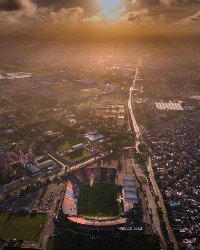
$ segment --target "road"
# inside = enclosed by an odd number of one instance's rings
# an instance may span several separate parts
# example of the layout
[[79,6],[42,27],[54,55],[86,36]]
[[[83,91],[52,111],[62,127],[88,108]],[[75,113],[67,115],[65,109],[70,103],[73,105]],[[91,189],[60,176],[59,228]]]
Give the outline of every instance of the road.
[[136,141],[140,140],[141,135],[140,130],[138,126],[133,112],[132,103],[132,96],[135,85],[137,80],[138,80],[139,74],[139,68],[141,65],[141,61],[139,60],[138,64],[135,71],[135,75],[133,80],[133,84],[130,88],[129,93],[128,108],[130,113],[131,118],[134,130],[136,134],[136,139],[137,139]]
[[133,158],[133,154],[132,157],[132,164],[134,173],[138,178],[139,179],[144,178],[146,179],[146,183],[143,182],[143,185],[142,185],[144,192],[145,190],[146,202],[148,206],[151,210],[152,214],[152,228],[154,233],[159,235],[160,239],[162,240],[163,246],[166,246],[165,240],[163,236],[160,224],[160,220],[159,216],[157,212],[157,205],[155,199],[155,197],[152,191],[148,182],[148,178],[147,178],[145,173],[141,166],[139,164],[135,164]]
[[[148,184],[144,184],[143,186],[145,190],[148,205],[151,209],[152,213],[152,221],[153,225],[152,227],[154,231],[158,233],[160,237],[163,244],[164,248],[166,248],[166,243],[164,238],[162,232],[160,224],[160,219],[157,212],[157,204],[156,204],[154,195],[153,195],[149,185]],[[132,102],[133,98],[133,91],[135,87],[136,81],[138,80],[139,76],[139,69],[141,66],[141,60],[139,60],[136,67],[135,74],[133,81],[133,85],[130,88],[128,103],[128,107],[133,127],[136,134],[136,138],[135,145],[136,149],[138,149],[138,145],[141,143],[142,137],[139,126],[138,125],[136,119],[134,115]],[[147,179],[145,173],[139,164],[135,164],[133,159],[132,163],[134,170],[135,175],[139,178],[143,176]]]
[[55,185],[53,183],[49,185],[54,185],[54,198],[53,203],[50,210],[47,215],[47,220],[45,224],[45,226],[40,235],[38,244],[42,249],[46,249],[47,244],[49,236],[53,234],[55,230],[55,226],[53,218],[55,211],[55,209],[57,205],[57,199],[61,199],[63,193],[65,189],[65,183],[60,183],[59,185]]
[[[60,171],[59,172],[51,173],[48,175],[47,176],[45,172],[44,174],[37,177],[28,177],[25,179],[19,180],[2,187],[1,189],[0,187],[0,200],[8,193],[15,193],[17,190],[19,196],[20,194],[20,192],[19,192],[22,188],[26,188],[27,185],[34,184],[38,181],[46,181],[46,180],[49,176],[50,180],[52,180],[57,177],[61,177],[66,175],[66,174],[76,170],[84,167],[89,164],[93,163],[93,162],[102,158],[106,156],[108,154],[100,154],[97,156],[92,157],[80,163],[76,163],[70,166],[59,161],[55,156],[50,153],[49,152],[49,157],[59,164],[61,167]],[[9,187],[9,188],[7,187],[8,185]]]
[[167,211],[165,207],[162,195],[159,188],[158,189],[157,181],[156,183],[154,173],[151,162],[151,158],[149,156],[147,167],[149,173],[149,177],[151,181],[152,186],[154,191],[154,194],[159,197],[158,205],[162,208],[163,216],[163,218],[166,224],[166,229],[167,229],[170,240],[174,243],[174,249],[177,250],[179,249],[177,242],[172,229],[169,223]]

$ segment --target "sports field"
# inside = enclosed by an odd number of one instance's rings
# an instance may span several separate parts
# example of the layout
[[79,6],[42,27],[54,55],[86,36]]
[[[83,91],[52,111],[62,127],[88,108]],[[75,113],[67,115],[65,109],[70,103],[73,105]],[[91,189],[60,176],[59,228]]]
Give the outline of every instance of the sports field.
[[88,150],[84,149],[80,149],[78,150],[73,152],[65,156],[63,156],[63,158],[71,162],[75,162],[87,157],[89,157],[91,154]]
[[57,151],[63,152],[68,150],[72,148],[71,147],[75,145],[84,142],[81,139],[77,138],[75,134],[72,133],[72,135],[68,135],[67,138],[58,140],[54,140],[50,142],[49,143],[54,150]]
[[21,239],[30,241],[34,241],[38,238],[41,231],[41,227],[45,222],[46,218],[46,214],[44,213],[36,214],[34,215],[17,213],[7,212],[0,212],[0,238],[11,239]]
[[94,183],[92,187],[89,184],[82,187],[80,193],[78,205],[78,214],[83,216],[99,218],[103,218],[116,216],[121,212],[119,203],[117,200],[117,186],[113,184],[107,183]]

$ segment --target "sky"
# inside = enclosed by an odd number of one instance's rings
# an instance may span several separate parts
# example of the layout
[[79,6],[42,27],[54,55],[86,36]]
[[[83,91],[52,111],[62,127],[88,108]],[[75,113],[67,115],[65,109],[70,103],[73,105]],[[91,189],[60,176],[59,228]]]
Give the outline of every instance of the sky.
[[200,25],[200,0],[0,0],[0,24],[51,24],[88,23],[130,23],[136,25],[140,24],[144,25],[149,24],[163,24],[167,23],[173,25],[189,25],[196,26]]

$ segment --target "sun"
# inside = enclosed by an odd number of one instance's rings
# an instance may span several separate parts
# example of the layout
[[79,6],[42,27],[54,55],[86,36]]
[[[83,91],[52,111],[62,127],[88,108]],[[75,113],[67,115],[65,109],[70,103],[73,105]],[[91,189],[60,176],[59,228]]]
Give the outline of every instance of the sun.
[[99,0],[101,5],[103,9],[101,10],[101,14],[105,17],[107,21],[114,21],[116,20],[125,12],[126,8],[122,3],[122,0]]
[[118,6],[121,2],[121,0],[100,0],[100,4],[105,8],[112,9]]

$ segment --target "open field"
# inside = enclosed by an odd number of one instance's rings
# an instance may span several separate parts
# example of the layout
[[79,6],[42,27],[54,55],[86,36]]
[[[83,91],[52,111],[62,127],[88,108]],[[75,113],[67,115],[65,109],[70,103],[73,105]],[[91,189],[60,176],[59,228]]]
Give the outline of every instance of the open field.
[[82,187],[80,194],[78,206],[78,214],[81,214],[85,216],[94,217],[108,217],[117,216],[120,212],[120,206],[117,200],[117,189],[116,185],[108,183],[95,183],[91,188],[89,184]]
[[63,157],[68,161],[73,162],[78,161],[91,155],[91,154],[88,150],[84,149],[80,149],[80,150],[75,151]]
[[83,88],[79,86],[77,86],[69,81],[65,80],[67,81],[62,82],[58,82],[55,84],[51,85],[50,90],[51,88],[51,95],[48,97],[52,100],[61,102],[68,101],[77,101],[82,98],[88,97],[92,97],[97,94],[99,94],[103,91],[97,88]]
[[82,140],[79,139],[75,136],[68,136],[64,139],[51,141],[51,143],[50,143],[52,147],[53,149],[54,147],[54,150],[62,152],[66,151],[70,149],[71,149],[71,147],[77,144],[82,143]]
[[48,243],[47,250],[73,250],[77,249],[82,250],[89,250],[93,249],[98,250],[125,250],[129,249],[134,250],[158,250],[160,249],[159,242],[158,238],[154,236],[150,235],[145,235],[137,234],[129,236],[125,235],[121,237],[117,238],[101,239],[92,239],[88,238],[78,235],[73,235],[65,233],[66,234],[62,234],[56,235],[50,238]]
[[11,239],[22,239],[30,241],[36,241],[41,231],[41,225],[45,223],[46,217],[47,216],[45,213],[41,213],[33,215],[27,214],[18,213],[6,212],[0,212],[0,238]]
[[116,104],[125,104],[126,102],[126,98],[124,96],[111,94],[107,94],[107,95],[102,96],[99,101],[91,100],[90,100],[80,103],[79,108],[82,109],[89,108],[96,109],[105,107],[105,105],[109,103]]
[[125,124],[125,120],[123,119],[119,119],[118,117],[117,121],[117,125],[120,126],[124,126]]
[[115,141],[109,140],[109,141],[105,141],[99,144],[99,147],[103,149],[107,149],[111,147],[113,142]]
[[71,147],[71,143],[70,145],[69,141],[63,141],[65,142],[60,142],[60,144],[55,145],[57,146],[57,150],[61,152],[63,152],[70,149]]

